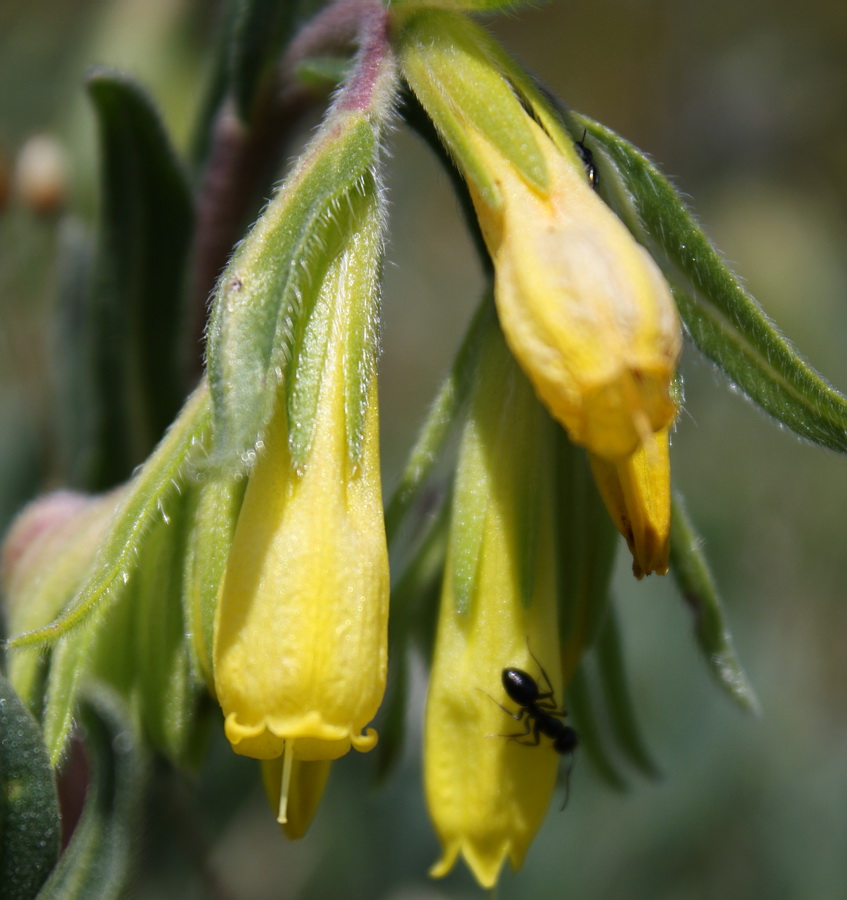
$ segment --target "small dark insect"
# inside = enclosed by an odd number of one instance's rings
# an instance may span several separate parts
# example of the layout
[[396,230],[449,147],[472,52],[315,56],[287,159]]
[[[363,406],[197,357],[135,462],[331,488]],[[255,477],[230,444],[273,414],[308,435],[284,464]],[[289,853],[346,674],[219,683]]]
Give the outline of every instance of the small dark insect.
[[538,665],[547,686],[547,691],[541,691],[535,679],[523,670],[515,667],[504,668],[501,678],[506,693],[520,708],[517,713],[513,713],[503,705],[498,703],[504,711],[514,719],[525,723],[525,731],[504,736],[528,746],[538,746],[542,735],[552,740],[554,750],[561,755],[572,754],[578,743],[578,738],[575,730],[564,722],[566,711],[558,707],[554,698],[552,686],[544,669]]
[[582,137],[579,141],[575,142],[576,150],[582,161],[585,167],[589,183],[594,190],[597,190],[599,186],[599,175],[594,160],[593,152],[585,145],[586,130],[584,129]]
[[555,702],[553,687],[545,670],[530,649],[530,654],[537,665],[546,685],[546,690],[542,691],[534,678],[526,672],[516,667],[506,667],[501,674],[501,681],[508,697],[520,707],[516,714],[495,700],[496,704],[512,718],[525,723],[525,730],[519,733],[500,735],[525,746],[538,746],[542,735],[551,739],[554,751],[560,755],[570,755],[571,759],[565,778],[565,797],[561,809],[568,803],[570,775],[573,765],[573,754],[579,742],[577,732],[563,721],[568,713]]

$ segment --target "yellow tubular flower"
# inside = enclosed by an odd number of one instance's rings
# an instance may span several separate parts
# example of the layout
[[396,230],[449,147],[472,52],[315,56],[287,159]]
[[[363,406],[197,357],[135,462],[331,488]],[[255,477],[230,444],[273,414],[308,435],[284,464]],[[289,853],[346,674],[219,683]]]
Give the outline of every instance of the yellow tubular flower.
[[621,461],[611,462],[589,454],[590,463],[599,491],[615,525],[626,540],[633,557],[633,572],[637,578],[653,573],[666,574],[668,569],[671,505],[669,446],[668,429],[664,428],[653,436],[634,453]]
[[[543,820],[555,785],[559,758],[546,738],[534,747],[507,738],[521,733],[526,725],[509,717],[499,705],[518,711],[504,690],[501,678],[505,667],[521,667],[545,689],[539,663],[549,676],[556,699],[562,698],[557,622],[549,483],[546,479],[546,418],[498,335],[498,366],[513,373],[510,379],[491,380],[491,370],[480,373],[476,409],[463,437],[452,517],[451,533],[426,711],[424,757],[427,804],[444,853],[430,873],[437,877],[447,874],[461,853],[481,886],[493,887],[506,857],[517,869]],[[536,536],[527,542],[528,530]],[[526,577],[528,563],[533,575]]]
[[548,190],[542,191],[527,182],[512,163],[501,155],[480,132],[470,131],[469,138],[497,187],[501,203],[491,207],[471,182],[471,191],[483,233],[495,265],[495,300],[507,342],[548,409],[565,426],[572,441],[603,458],[618,460],[631,454],[651,433],[669,425],[676,411],[668,390],[681,348],[681,330],[673,298],[658,266],[590,187],[583,168],[566,159],[539,126],[529,122],[547,166]]
[[[350,289],[350,254],[356,241],[331,263],[305,331],[298,364],[317,387],[310,441],[303,464],[295,465],[290,451],[287,395],[283,390],[249,480],[220,591],[215,628],[214,671],[216,693],[224,713],[226,734],[236,752],[264,760],[284,756],[279,821],[285,821],[288,782],[294,760],[331,760],[351,749],[370,750],[378,740],[374,729],[364,730],[374,716],[384,694],[387,659],[388,563],[380,485],[375,365],[350,373],[350,336],[360,321],[362,297]],[[350,377],[363,379],[362,408],[351,409]],[[351,419],[361,423],[361,442],[354,451],[350,448]],[[289,391],[298,391],[298,372]]]
[[384,693],[387,651],[388,571],[378,466],[376,386],[368,404],[365,444],[356,472],[351,470],[343,425],[336,425],[343,413],[342,361],[334,360],[335,377],[326,383],[308,466],[297,473],[290,460],[284,411],[271,422],[264,449],[250,478],[220,594],[215,641],[215,679],[217,694],[226,718],[226,734],[236,752],[264,760],[281,755],[286,741],[296,740],[294,756],[301,759],[335,759],[351,749],[370,750],[377,740],[374,730],[361,733],[374,716]]

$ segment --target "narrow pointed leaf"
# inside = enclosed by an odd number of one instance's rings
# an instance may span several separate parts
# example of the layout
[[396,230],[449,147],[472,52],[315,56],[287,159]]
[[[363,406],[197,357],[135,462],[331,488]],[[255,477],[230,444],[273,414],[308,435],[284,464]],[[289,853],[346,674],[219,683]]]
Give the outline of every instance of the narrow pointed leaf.
[[592,152],[603,157],[602,180],[611,204],[653,254],[671,284],[690,339],[754,402],[801,437],[840,452],[847,452],[847,398],[830,386],[806,361],[772,323],[755,299],[749,295],[702,231],[675,189],[644,154],[606,127],[583,116],[573,115],[574,131],[586,129]]
[[80,623],[104,601],[108,601],[127,581],[139,558],[143,544],[151,526],[167,508],[168,501],[206,446],[211,417],[208,391],[204,380],[188,400],[182,412],[160,444],[130,484],[100,545],[90,574],[68,609],[51,624],[15,637],[10,642],[11,647],[49,643]]
[[618,747],[627,760],[649,777],[659,778],[659,771],[646,746],[636,718],[625,670],[619,623],[614,605],[610,604],[597,644],[597,658],[601,683],[610,726]]
[[589,758],[596,772],[605,783],[616,790],[622,791],[627,788],[627,784],[608,750],[609,740],[605,734],[596,714],[595,687],[591,684],[593,680],[584,664],[575,672],[567,690],[568,707],[578,734],[579,744],[576,753],[584,752]]
[[495,320],[493,298],[487,293],[476,312],[449,374],[442,383],[411,452],[386,510],[386,531],[389,544],[393,542],[408,511],[418,498],[442,451],[461,412],[466,405],[471,391],[482,336]]
[[168,520],[162,520],[151,529],[145,548],[145,564],[135,572],[134,628],[130,639],[135,658],[135,692],[145,730],[153,745],[178,766],[190,765],[199,746],[193,741],[200,697],[200,683],[193,675],[185,633],[182,606],[182,564],[189,525],[187,518],[187,498],[183,493],[171,502]]
[[693,613],[695,634],[700,648],[712,673],[720,685],[739,705],[755,714],[760,713],[760,705],[737,656],[718,593],[702,548],[702,541],[687,513],[681,496],[674,494],[672,509],[670,569],[685,601]]
[[294,0],[281,3],[277,0],[239,0],[237,17],[232,40],[230,64],[230,83],[238,111],[243,121],[248,122],[263,88],[268,87],[266,79],[279,59],[286,44],[292,35],[300,4]]
[[134,873],[135,851],[143,804],[147,762],[135,733],[129,712],[113,692],[100,688],[83,701],[80,708],[80,721],[90,762],[90,780],[82,815],[74,831],[72,840],[38,896],[39,900],[64,900],[71,897],[101,900],[123,896]]
[[392,649],[389,658],[388,688],[381,708],[380,739],[377,745],[377,776],[381,779],[387,775],[399,758],[404,742],[409,680],[409,646],[413,631],[420,637],[422,610],[437,609],[444,568],[450,513],[450,499],[443,499],[440,508],[429,523],[429,528],[415,554],[402,571],[391,590],[391,613],[389,619],[389,645]]
[[183,612],[185,629],[195,676],[204,680],[209,690],[213,692],[212,662],[214,625],[218,593],[225,569],[247,480],[221,477],[210,477],[194,491],[193,531],[189,539],[184,561]]
[[[102,217],[97,280],[92,301],[93,325],[98,334],[92,345],[97,357],[91,361],[92,375],[102,396],[104,412],[99,421],[102,473],[90,487],[98,489],[124,479],[159,439],[179,407],[183,394],[183,361],[180,355],[183,317],[182,301],[186,260],[193,224],[193,206],[188,184],[153,105],[142,89],[125,75],[98,69],[88,79],[88,89],[98,118],[102,161]],[[120,434],[128,434],[125,455],[114,461],[114,443]],[[136,413],[127,419],[128,408]]]
[[91,663],[92,654],[102,613],[95,612],[82,626],[61,636],[51,648],[45,696],[43,720],[44,740],[52,767],[58,768],[62,762],[74,727],[78,694]]
[[54,866],[59,853],[60,833],[59,809],[55,781],[38,725],[26,709],[9,682],[0,675],[0,892],[6,900],[29,900],[34,897]]
[[559,619],[562,642],[563,681],[567,684],[578,667],[583,656],[596,640],[606,618],[609,600],[609,585],[619,539],[594,482],[585,450],[571,444],[563,430],[557,430],[557,554],[559,578]]

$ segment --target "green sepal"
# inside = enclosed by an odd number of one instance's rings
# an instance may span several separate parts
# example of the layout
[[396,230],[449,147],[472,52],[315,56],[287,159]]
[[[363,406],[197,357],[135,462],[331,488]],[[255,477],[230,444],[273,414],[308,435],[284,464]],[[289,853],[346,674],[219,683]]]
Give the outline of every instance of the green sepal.
[[557,428],[557,496],[555,506],[557,513],[556,555],[558,564],[559,624],[562,646],[563,682],[568,684],[582,657],[594,644],[606,618],[609,604],[609,587],[619,540],[618,536],[595,484],[585,450],[571,444],[563,430]]
[[81,626],[61,636],[51,647],[45,694],[43,718],[44,740],[52,767],[58,768],[62,762],[74,725],[78,694],[93,662],[93,652],[97,645],[98,632],[105,616],[115,613],[115,608],[106,612],[96,611]]
[[[144,563],[134,574],[133,629],[122,651],[134,655],[134,691],[145,732],[154,747],[179,766],[190,766],[196,761],[195,722],[199,708],[201,683],[193,674],[182,610],[183,560],[189,527],[187,513],[188,498],[182,493],[170,503],[168,520],[162,519],[150,529],[144,551]],[[109,640],[108,632],[104,632],[104,639]]]
[[610,787],[619,791],[627,790],[627,782],[620,773],[617,765],[608,751],[609,742],[596,713],[597,708],[596,695],[598,691],[594,682],[596,677],[587,665],[590,660],[584,660],[573,676],[566,692],[568,708],[578,735],[579,745],[584,751],[600,778]]
[[847,452],[847,398],[830,386],[788,342],[734,275],[698,225],[676,190],[641,152],[606,127],[583,116],[571,114],[575,131],[586,130],[592,152],[603,162],[601,182],[605,196],[640,241],[646,245],[669,280],[689,337],[703,354],[715,363],[748,398],[803,438],[840,452]]
[[475,595],[486,526],[489,515],[500,519],[514,545],[517,585],[523,604],[528,605],[532,598],[546,499],[550,494],[549,421],[531,387],[509,351],[498,325],[492,321],[480,348],[474,390],[462,437],[453,495],[453,525],[450,533],[448,554],[456,612],[466,614]]
[[223,578],[247,481],[244,477],[235,478],[217,477],[210,474],[193,492],[193,524],[184,559],[183,613],[185,630],[194,673],[197,678],[204,680],[209,691],[214,693],[213,660],[214,626],[219,588]]
[[268,79],[293,33],[300,5],[296,0],[289,0],[281,3],[277,0],[239,0],[230,51],[229,82],[239,115],[244,122],[249,122],[267,84]]
[[90,574],[67,609],[50,624],[14,637],[9,642],[12,647],[49,644],[84,621],[91,613],[118,595],[142,556],[142,549],[149,530],[167,509],[169,501],[197,462],[199,455],[205,453],[211,418],[209,394],[204,380],[189,398],[179,416],[159,445],[129,485],[100,544]]
[[443,10],[426,8],[403,21],[397,40],[401,69],[408,84],[434,123],[451,154],[491,207],[498,208],[501,202],[496,176],[481,161],[468,136],[468,128],[478,131],[537,191],[546,192],[548,184],[546,165],[531,128],[531,121],[499,65],[496,43],[486,32],[465,16]]
[[693,615],[695,636],[711,673],[727,694],[745,710],[760,714],[760,705],[737,656],[721,602],[702,547],[703,542],[688,515],[681,495],[675,492],[672,500],[670,570],[685,601]]
[[316,275],[327,268],[326,244],[342,225],[355,226],[350,209],[351,201],[365,192],[377,151],[377,138],[365,114],[353,112],[331,117],[234,255],[218,283],[208,333],[208,369],[214,409],[215,435],[215,463],[228,472],[248,470],[276,403],[279,386],[291,358],[302,309],[312,301],[321,284]]
[[6,900],[32,900],[54,866],[59,854],[60,832],[59,806],[54,775],[43,743],[40,729],[6,678],[0,675],[0,892]]
[[98,456],[83,487],[98,490],[125,479],[135,465],[145,458],[172,420],[183,398],[184,362],[182,358],[183,292],[186,262],[193,226],[193,203],[185,175],[171,147],[156,110],[144,91],[125,75],[99,69],[90,75],[87,84],[99,125],[102,162],[102,210],[96,280],[91,300],[90,339],[84,342],[91,358],[80,362],[89,369],[98,416],[93,437]]
[[496,316],[492,294],[487,292],[477,309],[449,373],[442,383],[405,465],[387,508],[385,517],[387,538],[391,549],[411,508],[419,501],[429,478],[462,412],[466,406],[473,387],[478,364],[478,357],[484,336],[496,320]]
[[89,692],[80,704],[79,719],[89,761],[90,778],[84,808],[70,843],[38,896],[38,900],[65,900],[72,897],[100,900],[122,896],[134,874],[135,850],[143,805],[148,763],[134,728],[133,718],[113,691],[100,687]]
[[660,778],[660,773],[646,746],[636,717],[625,669],[622,641],[618,619],[614,604],[610,604],[595,646],[600,682],[608,715],[609,727],[618,748],[627,760],[649,778]]
[[344,369],[344,424],[350,461],[354,465],[358,462],[364,442],[364,418],[370,386],[376,374],[376,353],[379,325],[379,275],[382,249],[380,205],[372,174],[366,173],[361,191],[347,195],[345,208],[337,211],[321,236],[321,260],[314,263],[310,275],[317,290],[303,297],[302,305],[292,330],[289,366],[285,370],[284,379],[290,453],[295,466],[305,465],[310,451],[327,373],[326,368],[332,342],[338,340],[338,331],[342,330],[344,346],[342,361]]
[[[389,619],[389,670],[386,695],[381,708],[379,727],[380,738],[376,748],[377,760],[377,778],[384,778],[399,758],[405,737],[406,710],[409,687],[409,646],[412,636],[421,637],[423,613],[427,610],[437,610],[442,581],[448,538],[451,504],[448,498],[443,498],[437,511],[431,510],[426,532],[415,553],[402,570],[391,590],[391,611]],[[425,652],[425,656],[428,660],[432,654]]]

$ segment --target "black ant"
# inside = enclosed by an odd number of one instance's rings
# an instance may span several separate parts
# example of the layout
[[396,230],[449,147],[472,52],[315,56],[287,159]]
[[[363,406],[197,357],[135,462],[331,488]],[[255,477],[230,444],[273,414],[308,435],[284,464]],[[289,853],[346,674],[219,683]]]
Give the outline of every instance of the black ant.
[[508,667],[502,670],[501,681],[508,697],[521,707],[516,714],[495,700],[498,706],[513,719],[525,722],[525,731],[516,734],[500,735],[525,746],[538,746],[542,735],[551,739],[554,751],[560,755],[571,755],[571,761],[566,776],[566,790],[562,810],[568,803],[570,773],[573,765],[573,753],[579,742],[577,732],[563,721],[568,713],[556,703],[552,686],[547,673],[530,649],[530,654],[538,667],[546,684],[546,691],[541,691],[535,679],[525,671],[516,667]]
[[585,145],[585,140],[587,129],[584,128],[582,138],[575,142],[576,150],[585,167],[589,183],[594,190],[599,189],[599,175],[594,160],[593,152]]
[[547,691],[541,691],[535,679],[523,670],[515,667],[504,668],[501,675],[502,684],[509,698],[520,706],[518,713],[513,713],[501,704],[497,704],[516,721],[525,721],[525,731],[516,734],[502,735],[526,746],[538,746],[542,735],[553,740],[553,749],[560,755],[572,754],[578,743],[577,732],[563,721],[567,711],[558,708],[550,681],[544,669],[538,665],[547,686]]

